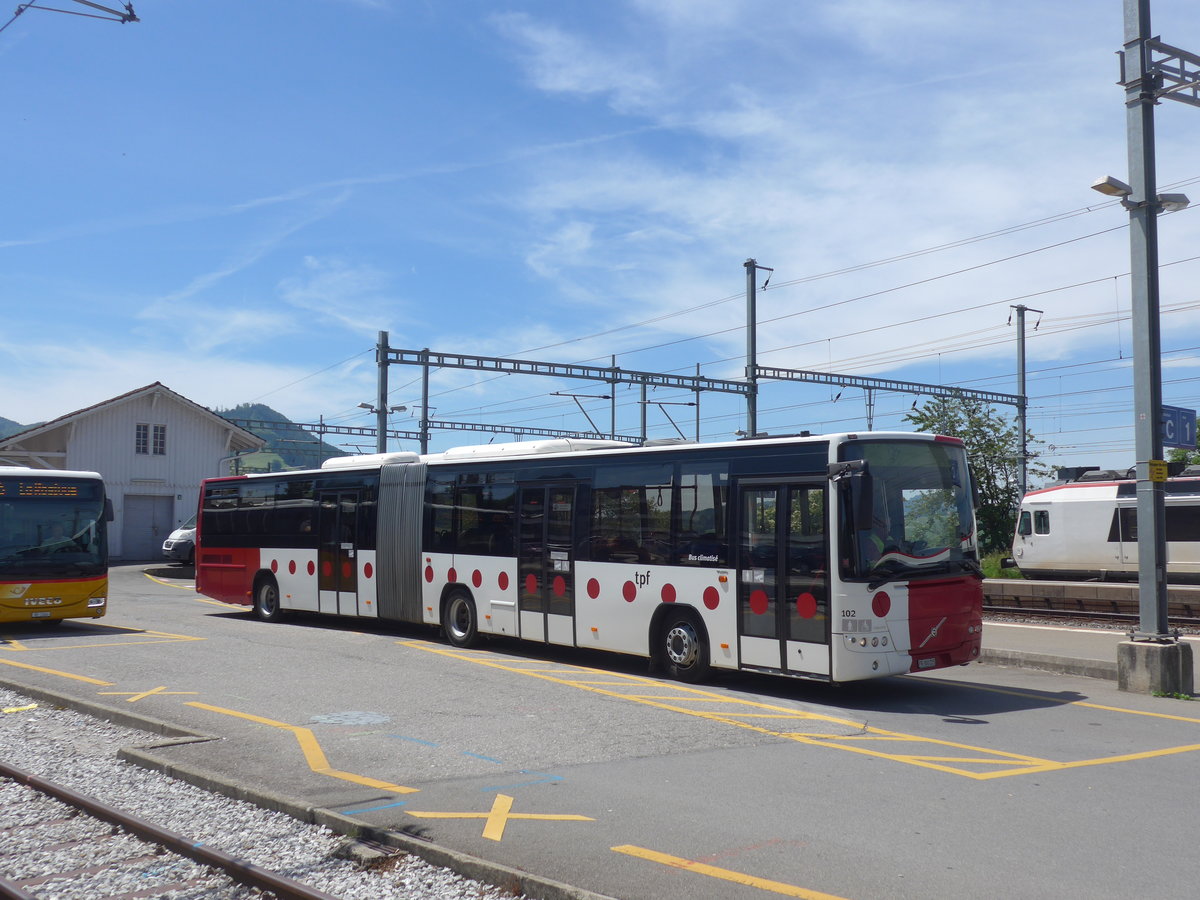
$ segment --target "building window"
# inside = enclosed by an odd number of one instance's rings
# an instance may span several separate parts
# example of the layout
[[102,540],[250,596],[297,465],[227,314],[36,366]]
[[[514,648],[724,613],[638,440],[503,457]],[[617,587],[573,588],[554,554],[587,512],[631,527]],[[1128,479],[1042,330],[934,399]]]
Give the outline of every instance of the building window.
[[135,453],[139,455],[155,455],[162,456],[166,455],[166,425],[153,425],[152,430],[150,424],[138,423],[136,427],[135,438]]

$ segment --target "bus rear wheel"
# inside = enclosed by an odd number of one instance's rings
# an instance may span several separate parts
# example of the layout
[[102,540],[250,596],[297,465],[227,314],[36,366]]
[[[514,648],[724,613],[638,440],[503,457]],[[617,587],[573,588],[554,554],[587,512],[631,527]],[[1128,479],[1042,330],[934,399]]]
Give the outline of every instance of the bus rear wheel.
[[283,618],[283,613],[280,603],[280,593],[275,579],[267,575],[256,584],[254,596],[254,612],[259,619],[265,622],[276,622]]
[[668,676],[686,683],[695,683],[701,681],[707,676],[710,666],[708,642],[703,625],[693,615],[675,614],[664,621],[660,634],[659,653],[662,666]]
[[478,638],[478,627],[477,614],[474,602],[470,594],[462,590],[454,590],[446,600],[443,621],[443,627],[447,640],[456,647],[467,648],[474,645]]

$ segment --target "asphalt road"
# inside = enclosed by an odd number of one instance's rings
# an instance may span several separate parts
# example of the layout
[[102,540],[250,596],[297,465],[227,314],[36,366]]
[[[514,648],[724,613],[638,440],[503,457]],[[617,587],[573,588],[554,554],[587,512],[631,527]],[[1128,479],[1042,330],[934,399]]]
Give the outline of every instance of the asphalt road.
[[166,764],[399,831],[466,853],[605,895],[628,899],[793,897],[892,898],[1193,896],[1189,853],[1197,817],[1200,710],[1187,702],[1119,693],[1111,682],[981,665],[837,688],[759,676],[722,675],[696,688],[649,677],[643,660],[505,642],[459,652],[425,629],[308,617],[271,625],[195,594],[185,579],[151,579],[137,566],[113,571],[110,610],[104,619],[0,627],[0,684],[49,690],[216,738],[159,746],[151,754]]

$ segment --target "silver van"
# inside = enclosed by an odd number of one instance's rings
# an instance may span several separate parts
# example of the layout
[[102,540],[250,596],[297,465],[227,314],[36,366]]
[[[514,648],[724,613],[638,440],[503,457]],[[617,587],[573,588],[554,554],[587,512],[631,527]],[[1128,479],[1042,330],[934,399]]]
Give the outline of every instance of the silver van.
[[173,531],[164,542],[162,548],[164,556],[168,559],[180,561],[188,565],[194,564],[195,553],[196,519],[194,514],[178,528]]

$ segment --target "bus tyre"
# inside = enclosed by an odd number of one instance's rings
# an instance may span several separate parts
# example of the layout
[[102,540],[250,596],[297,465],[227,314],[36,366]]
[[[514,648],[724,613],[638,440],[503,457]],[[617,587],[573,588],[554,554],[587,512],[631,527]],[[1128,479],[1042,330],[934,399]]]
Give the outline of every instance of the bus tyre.
[[701,681],[707,676],[710,666],[708,642],[703,626],[694,615],[680,613],[672,615],[664,620],[660,636],[660,662],[668,677],[687,683],[695,683]]
[[255,588],[254,599],[254,612],[259,619],[265,622],[277,622],[283,618],[283,612],[280,605],[280,593],[274,577],[266,576],[259,580]]
[[443,621],[443,627],[447,640],[456,647],[467,648],[474,645],[478,638],[478,625],[476,607],[470,594],[463,590],[454,590],[446,600]]

